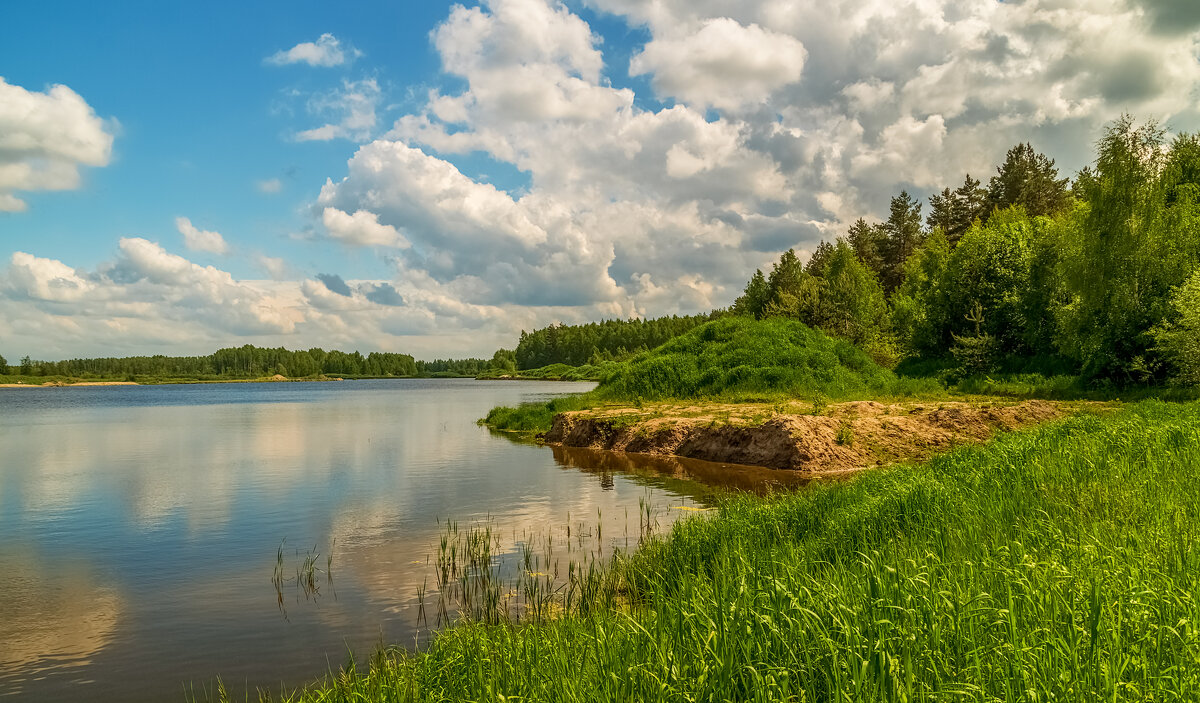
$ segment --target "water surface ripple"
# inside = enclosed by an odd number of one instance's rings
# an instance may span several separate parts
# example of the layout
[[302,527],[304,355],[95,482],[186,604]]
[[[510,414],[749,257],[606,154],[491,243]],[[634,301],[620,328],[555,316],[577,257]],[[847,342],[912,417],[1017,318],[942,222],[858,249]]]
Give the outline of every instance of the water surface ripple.
[[[710,466],[692,476],[685,463],[629,459],[511,442],[475,424],[488,408],[589,389],[589,384],[448,380],[0,389],[0,571],[7,587],[0,601],[0,694],[25,700],[182,701],[185,690],[210,686],[218,674],[231,691],[297,685],[354,655],[362,657],[380,642],[412,642],[418,638],[416,592],[433,578],[427,565],[447,518],[466,524],[486,522],[513,539],[571,523],[606,521],[603,534],[616,542],[638,528],[639,505],[649,498],[668,522],[704,494],[693,480],[713,473]],[[332,553],[333,582],[312,598],[285,583],[281,605],[271,581],[281,543],[288,579],[306,554],[318,554],[321,569]]]

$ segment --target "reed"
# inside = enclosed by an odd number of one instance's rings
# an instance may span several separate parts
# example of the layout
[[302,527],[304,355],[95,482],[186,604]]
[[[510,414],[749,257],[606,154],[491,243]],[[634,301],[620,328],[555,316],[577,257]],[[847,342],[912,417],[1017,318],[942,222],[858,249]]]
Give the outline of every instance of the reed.
[[[287,619],[287,610],[284,596],[285,586],[291,583],[295,588],[295,598],[298,603],[301,595],[307,600],[317,600],[321,595],[321,581],[324,581],[330,591],[336,596],[333,587],[333,551],[334,545],[331,541],[329,553],[325,556],[325,569],[318,567],[321,556],[317,546],[303,552],[295,550],[294,556],[296,560],[294,576],[285,577],[285,565],[284,538],[278,547],[271,582],[275,592],[277,605],[282,615]],[[323,579],[317,575],[324,573]]]

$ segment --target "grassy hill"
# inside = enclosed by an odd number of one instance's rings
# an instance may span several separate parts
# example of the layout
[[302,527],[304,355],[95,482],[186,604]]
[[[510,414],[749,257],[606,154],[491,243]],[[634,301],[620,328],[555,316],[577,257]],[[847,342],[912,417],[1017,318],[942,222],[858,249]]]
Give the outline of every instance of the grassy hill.
[[794,396],[823,395],[834,398],[871,393],[894,393],[901,383],[893,373],[875,364],[863,351],[844,340],[836,339],[796,321],[781,319],[757,320],[746,317],[730,317],[710,322],[617,366],[600,382],[599,395],[610,399],[718,398],[784,395]]
[[524,432],[547,431],[556,413],[590,407],[606,401],[634,402],[669,399],[716,399],[728,401],[759,400],[792,397],[831,399],[908,395],[943,390],[935,380],[902,378],[876,364],[861,350],[843,340],[836,339],[796,321],[780,319],[756,320],[746,317],[726,317],[705,324],[625,362],[609,365],[598,387],[590,393],[545,402],[493,409],[482,422],[497,430]]

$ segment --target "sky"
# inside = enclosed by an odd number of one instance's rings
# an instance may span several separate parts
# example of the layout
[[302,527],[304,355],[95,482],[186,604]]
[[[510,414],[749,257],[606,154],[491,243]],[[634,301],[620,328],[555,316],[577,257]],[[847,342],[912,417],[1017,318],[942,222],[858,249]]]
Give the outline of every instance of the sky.
[[514,346],[521,329],[618,317],[690,314],[730,305],[752,273],[793,247],[805,258],[820,240],[840,236],[856,218],[881,219],[901,188],[922,198],[973,175],[985,182],[1010,146],[1028,140],[1069,175],[1087,164],[1104,126],[1125,112],[1176,132],[1200,130],[1200,4],[1192,0],[496,0],[465,4],[407,1],[115,2],[8,3],[0,13],[0,354],[8,359],[205,353],[240,344],[409,353],[424,359],[491,355],[496,348]]

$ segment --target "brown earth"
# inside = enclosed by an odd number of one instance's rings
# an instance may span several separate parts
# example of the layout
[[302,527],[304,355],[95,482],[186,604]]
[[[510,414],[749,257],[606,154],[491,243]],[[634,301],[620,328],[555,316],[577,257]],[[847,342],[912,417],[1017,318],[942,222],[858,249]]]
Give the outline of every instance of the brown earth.
[[817,474],[837,473],[906,460],[922,459],[958,444],[983,442],[999,431],[1010,431],[1061,417],[1079,406],[1035,400],[1018,403],[918,402],[885,404],[869,401],[842,403],[815,408],[806,403],[717,405],[664,405],[639,408],[600,408],[556,415],[551,430],[539,438],[548,444],[699,459],[712,462],[758,466]]

